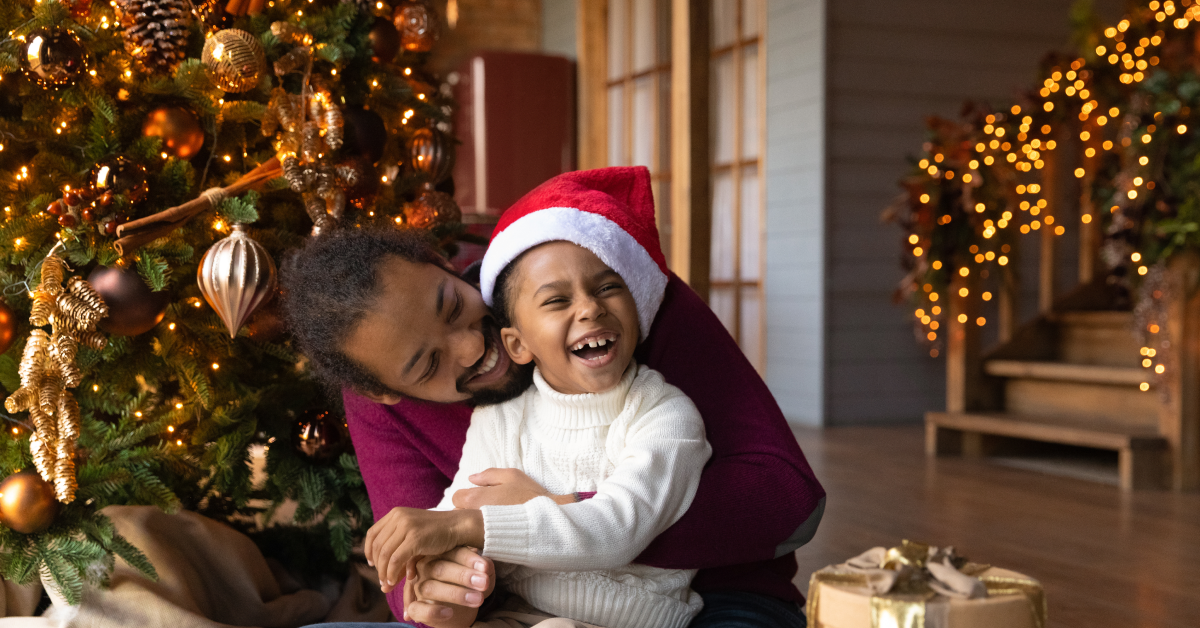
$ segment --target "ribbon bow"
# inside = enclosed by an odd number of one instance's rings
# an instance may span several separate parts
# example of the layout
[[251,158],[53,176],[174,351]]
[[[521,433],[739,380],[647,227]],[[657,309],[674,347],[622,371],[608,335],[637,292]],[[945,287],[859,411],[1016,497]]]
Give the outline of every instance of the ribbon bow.
[[828,567],[813,574],[810,584],[807,615],[814,626],[819,626],[820,585],[826,584],[856,587],[871,595],[871,628],[939,628],[948,625],[948,602],[955,599],[966,600],[998,595],[1022,594],[1029,603],[1035,628],[1044,628],[1046,619],[1045,597],[1040,584],[1034,580],[984,575],[991,565],[972,563],[957,554],[953,547],[938,548],[921,543],[904,540],[901,545],[893,548],[875,547],[841,564]]

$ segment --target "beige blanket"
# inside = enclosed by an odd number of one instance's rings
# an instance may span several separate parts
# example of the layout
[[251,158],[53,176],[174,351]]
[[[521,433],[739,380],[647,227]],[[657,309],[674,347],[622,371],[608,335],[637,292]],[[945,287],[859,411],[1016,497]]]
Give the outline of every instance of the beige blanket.
[[108,589],[87,589],[82,605],[73,609],[53,608],[42,617],[30,618],[42,592],[40,585],[22,588],[4,582],[0,607],[6,619],[0,619],[0,628],[47,628],[63,625],[82,628],[113,628],[129,626],[176,628],[219,628],[227,626],[290,627],[325,621],[390,621],[392,616],[372,570],[364,568],[353,571],[341,591],[321,592],[299,589],[281,569],[273,569],[248,537],[223,524],[189,512],[169,515],[151,507],[107,507],[103,512],[112,519],[119,532],[147,555],[158,571],[159,581],[150,581],[119,559]]

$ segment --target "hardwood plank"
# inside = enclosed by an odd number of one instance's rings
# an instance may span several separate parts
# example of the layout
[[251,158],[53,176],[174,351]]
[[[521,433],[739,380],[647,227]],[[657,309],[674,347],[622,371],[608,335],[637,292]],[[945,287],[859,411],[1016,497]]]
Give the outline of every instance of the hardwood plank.
[[1145,382],[1153,382],[1152,373],[1147,369],[1136,367],[1124,367],[1053,362],[1009,360],[990,360],[985,363],[985,372],[991,375],[1007,377],[1083,382],[1102,384],[1135,386]]
[[923,429],[918,426],[904,427],[852,427],[817,430],[796,428],[798,440],[829,495],[825,517],[813,541],[796,552],[799,568],[795,581],[804,592],[813,571],[843,561],[875,545],[895,546],[904,538],[940,545],[953,545],[970,558],[1023,572],[1042,581],[1050,608],[1047,628],[1112,627],[1194,628],[1200,613],[1200,494],[1151,491],[1127,494],[1112,486],[1052,476],[961,458],[926,459],[922,453]]

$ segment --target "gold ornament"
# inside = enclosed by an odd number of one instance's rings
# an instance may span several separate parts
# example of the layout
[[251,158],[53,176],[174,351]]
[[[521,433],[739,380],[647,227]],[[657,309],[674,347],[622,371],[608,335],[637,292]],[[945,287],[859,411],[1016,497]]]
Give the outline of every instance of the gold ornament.
[[206,300],[224,322],[232,339],[255,310],[273,295],[276,287],[276,266],[267,251],[247,234],[244,225],[235,224],[230,235],[214,244],[205,254],[198,269],[197,278],[200,289]]
[[22,471],[9,476],[0,484],[0,523],[20,533],[29,534],[43,530],[51,524],[57,514],[58,508],[53,485],[39,477],[38,473],[30,471]]
[[413,201],[405,205],[405,219],[407,225],[416,228],[426,229],[461,221],[462,217],[461,211],[453,199],[448,194],[435,190],[431,183],[427,182],[423,186],[421,194]]
[[[313,236],[334,227],[343,216],[346,203],[346,189],[357,185],[360,174],[356,168],[332,163],[333,153],[342,146],[344,135],[344,120],[342,112],[329,92],[306,82],[300,94],[291,94],[281,88],[274,89],[261,125],[262,134],[268,137],[277,135],[277,155],[292,190],[301,194],[306,211],[314,223]],[[278,22],[272,25],[272,31],[284,41],[303,42],[312,39],[305,33],[288,24],[285,30]],[[282,58],[276,65],[276,71],[280,73]]]
[[266,70],[266,61],[265,52],[257,39],[249,33],[236,29],[226,29],[216,33],[207,39],[202,51],[201,59],[212,73],[218,86],[226,92],[244,92],[257,87],[261,76]]
[[[35,326],[27,340],[18,370],[22,386],[5,400],[5,408],[12,413],[28,411],[35,429],[30,441],[31,452],[37,472],[45,481],[53,484],[55,498],[64,504],[73,501],[77,487],[74,462],[75,442],[80,432],[80,413],[78,404],[68,389],[79,386],[81,376],[75,359],[81,342],[99,351],[106,345],[105,337],[95,331],[96,323],[107,315],[108,309],[99,295],[83,278],[73,276],[62,286],[67,264],[53,253],[44,260],[41,271],[41,283],[35,291],[30,323]],[[40,328],[50,324],[50,333]]]

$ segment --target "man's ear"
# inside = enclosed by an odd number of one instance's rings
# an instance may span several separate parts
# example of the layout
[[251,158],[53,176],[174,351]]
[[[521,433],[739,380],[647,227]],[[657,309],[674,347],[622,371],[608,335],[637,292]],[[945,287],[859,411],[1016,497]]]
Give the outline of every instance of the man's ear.
[[502,342],[512,361],[522,365],[527,364],[533,360],[533,355],[527,346],[523,343],[520,332],[514,327],[506,327],[501,330],[501,334]]
[[354,390],[358,395],[377,403],[390,406],[397,404],[404,400],[404,397],[397,394],[386,393],[384,394],[374,394],[359,390]]

